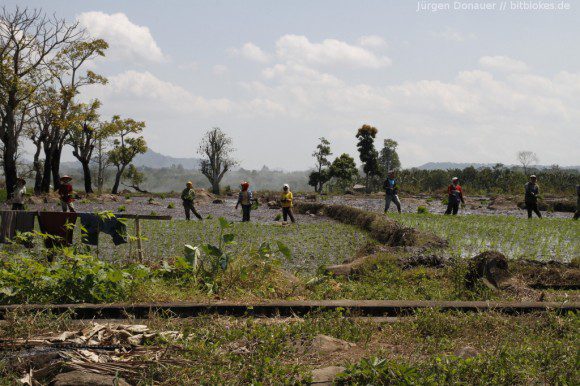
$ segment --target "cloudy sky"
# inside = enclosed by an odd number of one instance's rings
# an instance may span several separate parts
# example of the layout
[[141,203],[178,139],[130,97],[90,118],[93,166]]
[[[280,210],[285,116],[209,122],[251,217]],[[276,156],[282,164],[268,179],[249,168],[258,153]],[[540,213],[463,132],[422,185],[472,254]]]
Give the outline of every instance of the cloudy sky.
[[388,137],[397,140],[404,168],[434,161],[514,163],[517,150],[535,150],[542,164],[579,165],[578,146],[580,142],[580,4],[571,1],[569,10],[500,10],[500,1],[486,1],[497,10],[479,11],[454,10],[454,2],[449,0],[451,10],[417,12],[418,2],[410,0],[204,1],[7,1],[3,3],[43,9],[72,21],[78,20],[93,36],[103,38],[111,44],[106,58],[91,64],[93,69],[109,78],[108,85],[83,90],[84,97],[102,99],[104,118],[115,114],[147,121],[145,135],[152,150],[175,156],[194,156],[201,136],[209,128],[219,126],[233,137],[237,157],[244,167],[258,168],[265,164],[289,170],[305,169],[313,165],[311,154],[320,136],[330,139],[335,155],[345,152],[356,154],[355,135],[357,128],[366,122],[379,128],[379,142]]

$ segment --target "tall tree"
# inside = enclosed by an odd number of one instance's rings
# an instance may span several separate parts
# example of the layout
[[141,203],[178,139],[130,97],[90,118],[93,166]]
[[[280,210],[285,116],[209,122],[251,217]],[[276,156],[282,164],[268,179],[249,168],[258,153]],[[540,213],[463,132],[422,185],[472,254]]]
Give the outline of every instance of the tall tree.
[[356,136],[358,140],[357,146],[365,175],[365,184],[367,193],[371,193],[371,178],[379,173],[378,153],[374,145],[374,140],[378,131],[375,127],[366,124],[358,129]]
[[521,163],[523,168],[526,175],[528,174],[528,168],[534,164],[538,164],[539,160],[535,152],[529,151],[519,151],[517,154],[517,158],[520,163]]
[[212,191],[215,195],[220,193],[220,183],[225,174],[238,163],[230,156],[233,151],[231,138],[224,133],[221,129],[216,127],[205,133],[199,148],[198,153],[203,156],[200,166],[202,174],[208,179],[212,186]]
[[385,139],[384,141],[383,148],[381,149],[379,161],[380,165],[384,168],[384,174],[388,173],[388,171],[393,170],[399,169],[401,165],[398,154],[396,150],[398,146],[397,142],[391,139]]
[[117,194],[120,182],[127,166],[131,164],[136,155],[147,152],[147,145],[145,139],[141,136],[136,136],[144,130],[145,122],[136,121],[130,118],[126,119],[122,119],[118,116],[114,116],[110,123],[106,124],[107,128],[114,137],[113,143],[113,147],[109,152],[109,159],[112,165],[116,167],[116,172],[114,184],[112,190],[112,194]]
[[309,174],[309,185],[314,187],[316,192],[321,193],[323,188],[324,184],[330,180],[330,174],[328,168],[332,163],[327,159],[332,154],[330,146],[330,142],[323,137],[319,138],[320,142],[317,146],[316,149],[312,155],[315,159],[316,163],[316,170]]
[[90,165],[95,147],[99,141],[105,140],[112,135],[111,129],[114,127],[99,122],[99,117],[98,110],[101,104],[99,100],[95,100],[89,104],[75,104],[71,109],[71,114],[76,115],[68,132],[68,136],[66,141],[73,149],[72,155],[78,159],[82,166],[85,189],[85,193],[93,193],[92,184],[92,178]]
[[74,42],[58,53],[49,66],[55,84],[54,88],[58,94],[58,106],[50,110],[53,115],[50,129],[45,138],[45,163],[44,186],[46,190],[51,175],[56,190],[60,184],[60,162],[63,148],[67,141],[70,132],[78,123],[78,115],[74,108],[74,99],[82,86],[94,84],[105,84],[107,79],[89,70],[82,72],[81,67],[88,61],[100,56],[104,56],[104,52],[109,46],[103,39],[87,40],[82,39]]
[[4,6],[0,13],[0,138],[3,144],[3,166],[7,189],[9,196],[13,194],[17,176],[16,157],[18,153],[19,141],[23,127],[17,124],[17,116],[24,102],[31,99],[38,87],[47,82],[48,76],[49,61],[58,54],[60,50],[65,49],[73,42],[82,37],[82,31],[77,24],[69,25],[63,20],[55,17],[48,17],[39,10],[22,9],[17,7],[11,12]]
[[349,154],[343,153],[333,161],[330,167],[329,173],[332,178],[336,178],[338,186],[344,191],[353,181],[358,174],[358,172],[355,161]]

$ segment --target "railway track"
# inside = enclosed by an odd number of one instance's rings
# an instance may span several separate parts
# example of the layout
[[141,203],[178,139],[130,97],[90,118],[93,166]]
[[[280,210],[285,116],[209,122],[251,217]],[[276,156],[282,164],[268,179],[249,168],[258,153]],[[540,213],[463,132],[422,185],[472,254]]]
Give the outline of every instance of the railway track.
[[482,312],[493,311],[510,315],[518,315],[530,313],[551,311],[559,313],[577,312],[580,307],[580,302],[569,303],[549,302],[496,302],[474,301],[408,301],[390,300],[386,301],[366,300],[325,300],[323,301],[287,301],[244,303],[224,302],[202,303],[148,303],[120,304],[57,304],[51,305],[33,304],[0,306],[0,320],[5,319],[6,313],[17,310],[29,312],[50,312],[54,314],[70,313],[72,318],[80,320],[95,319],[124,319],[128,318],[145,319],[154,316],[184,318],[213,314],[240,317],[277,317],[302,316],[315,312],[334,310],[340,310],[351,316],[374,317],[397,317],[413,315],[419,310],[433,308],[445,312],[453,311],[460,312]]

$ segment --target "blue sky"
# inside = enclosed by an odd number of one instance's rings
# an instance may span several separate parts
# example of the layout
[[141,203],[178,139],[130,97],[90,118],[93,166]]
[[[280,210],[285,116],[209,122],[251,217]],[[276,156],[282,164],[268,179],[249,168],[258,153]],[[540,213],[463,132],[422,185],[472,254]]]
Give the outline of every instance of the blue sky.
[[243,167],[260,168],[263,164],[288,170],[305,169],[312,164],[311,154],[319,136],[330,139],[335,155],[346,152],[356,155],[354,132],[366,122],[379,128],[379,142],[388,137],[397,140],[403,166],[409,167],[432,161],[514,163],[517,150],[535,150],[542,164],[579,164],[576,147],[580,140],[580,52],[576,46],[580,33],[580,5],[571,2],[569,11],[529,11],[521,10],[417,12],[417,1],[267,1],[4,1],[9,6],[39,7],[72,21],[78,20],[93,36],[105,38],[111,45],[107,58],[91,63],[91,69],[108,77],[109,85],[84,89],[82,97],[102,99],[104,119],[116,114],[147,121],[146,137],[153,150],[176,156],[194,156],[203,131],[217,125],[233,136],[237,156]]

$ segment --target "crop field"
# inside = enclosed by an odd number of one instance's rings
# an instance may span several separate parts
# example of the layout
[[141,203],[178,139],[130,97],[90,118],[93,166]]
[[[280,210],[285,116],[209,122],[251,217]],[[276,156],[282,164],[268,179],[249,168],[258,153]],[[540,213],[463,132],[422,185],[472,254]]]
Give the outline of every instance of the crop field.
[[[292,256],[282,262],[285,268],[304,273],[313,273],[320,266],[339,263],[350,257],[354,256],[361,247],[374,242],[368,235],[366,231],[360,230],[353,226],[343,224],[333,221],[319,221],[315,223],[288,225],[273,222],[267,223],[252,222],[248,223],[233,222],[230,232],[234,234],[236,242],[231,246],[231,253],[239,255],[266,242],[272,243],[282,242],[290,249]],[[187,222],[183,220],[159,221],[143,221],[142,232],[145,259],[152,263],[183,255],[184,245],[198,245],[206,243],[214,243],[218,242],[219,225],[216,219]],[[135,242],[125,245],[115,247],[106,235],[102,235],[99,256],[110,261],[135,258]],[[128,221],[128,233],[134,234],[133,221]]]
[[576,222],[566,219],[549,218],[528,220],[509,216],[474,215],[464,216],[448,216],[424,214],[388,214],[391,218],[407,226],[430,232],[447,239],[450,244],[449,254],[460,257],[470,257],[489,249],[496,250],[513,259],[524,258],[542,260],[553,260],[567,262],[580,257],[580,225]]

